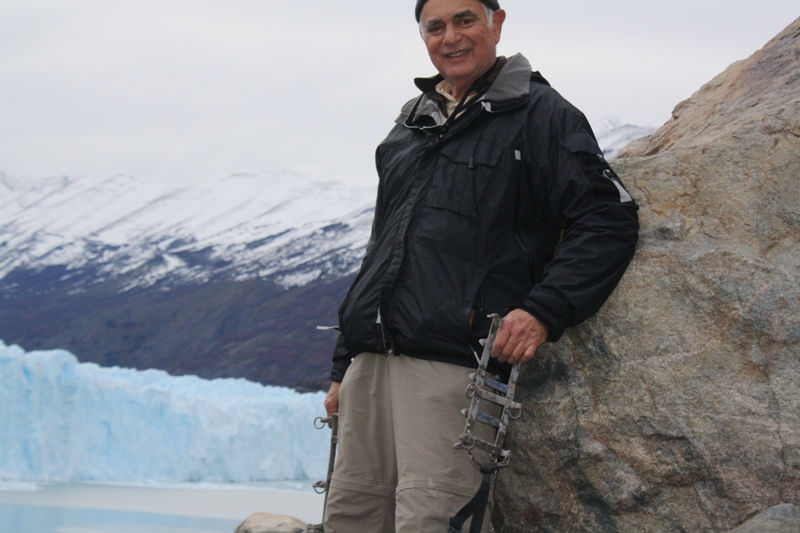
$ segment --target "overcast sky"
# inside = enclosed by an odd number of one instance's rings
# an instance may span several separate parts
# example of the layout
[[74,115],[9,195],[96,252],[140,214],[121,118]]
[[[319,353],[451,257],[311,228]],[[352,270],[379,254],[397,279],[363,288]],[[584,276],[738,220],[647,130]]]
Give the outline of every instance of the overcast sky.
[[[220,178],[235,172],[268,172],[287,168],[320,180],[338,180],[357,185],[374,185],[374,149],[388,131],[401,105],[415,94],[412,77],[434,74],[413,18],[414,0],[0,0],[0,173],[33,179],[56,175],[128,175],[173,186]],[[554,86],[594,122],[612,114],[625,123],[658,126],[666,122],[673,107],[730,64],[753,53],[800,15],[798,0],[605,0],[500,0],[508,14],[498,52],[507,56],[521,51]]]

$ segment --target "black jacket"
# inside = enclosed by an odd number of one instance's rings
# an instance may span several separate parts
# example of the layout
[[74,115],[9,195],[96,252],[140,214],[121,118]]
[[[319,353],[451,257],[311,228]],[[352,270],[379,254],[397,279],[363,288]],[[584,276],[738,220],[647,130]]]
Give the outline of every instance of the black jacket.
[[[515,307],[525,309],[549,327],[551,341],[557,340],[566,328],[579,323],[597,311],[615,287],[633,256],[638,236],[637,207],[603,157],[586,118],[547,84],[520,54],[510,58],[486,93],[445,128],[436,103],[425,94],[406,104],[394,128],[376,150],[376,163],[380,179],[371,238],[359,273],[339,309],[340,334],[331,378],[340,382],[353,355],[363,352],[391,352],[474,367],[481,349],[477,341],[488,334],[488,313],[504,314]],[[494,371],[506,375],[510,366],[494,362]],[[442,78],[430,80],[424,89]]]

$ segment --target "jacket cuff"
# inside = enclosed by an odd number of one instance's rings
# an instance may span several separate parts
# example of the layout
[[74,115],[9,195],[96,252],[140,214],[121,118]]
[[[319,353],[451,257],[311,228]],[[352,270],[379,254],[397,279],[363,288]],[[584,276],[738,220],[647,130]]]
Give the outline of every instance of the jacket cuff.
[[548,341],[553,342],[557,341],[563,334],[566,329],[570,324],[572,315],[569,304],[565,297],[556,290],[536,286],[533,290],[523,302],[520,308],[534,316],[544,324],[549,329]]
[[333,361],[333,367],[331,373],[331,380],[337,382],[341,382],[352,360],[353,355],[347,349],[344,345],[343,337],[340,333],[334,352]]
[[351,358],[348,358],[335,361],[330,375],[331,381],[338,382],[342,381],[347,370],[351,362]]

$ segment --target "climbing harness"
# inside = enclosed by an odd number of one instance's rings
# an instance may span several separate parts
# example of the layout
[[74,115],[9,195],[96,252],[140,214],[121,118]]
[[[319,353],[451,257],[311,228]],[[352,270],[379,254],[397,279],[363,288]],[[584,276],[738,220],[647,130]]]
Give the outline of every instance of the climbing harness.
[[[513,365],[508,384],[504,384],[487,372],[488,365],[497,332],[502,324],[502,318],[497,314],[490,314],[491,326],[487,339],[483,342],[484,347],[478,370],[470,376],[471,383],[467,386],[467,396],[471,401],[470,407],[461,411],[467,419],[464,432],[453,448],[466,450],[468,458],[482,474],[482,481],[476,494],[458,513],[449,520],[448,533],[461,533],[464,524],[471,515],[473,519],[468,533],[479,533],[483,522],[490,492],[492,475],[503,467],[508,466],[511,452],[502,447],[509,423],[522,415],[522,405],[513,400],[520,366],[519,361]],[[485,441],[475,436],[473,432],[478,422],[496,428],[496,436],[494,442]],[[492,416],[481,411],[481,400],[503,407],[499,418]],[[473,450],[477,448],[489,454],[490,461],[481,463],[473,456]]]
[[329,417],[325,418],[321,417],[317,417],[314,421],[315,428],[320,430],[326,427],[331,427],[331,441],[328,468],[326,480],[316,482],[313,486],[315,491],[319,494],[325,494],[323,506],[323,515],[322,523],[318,524],[309,524],[307,527],[307,532],[312,533],[324,533],[325,511],[327,507],[327,499],[333,472],[338,442],[338,413],[334,413]]

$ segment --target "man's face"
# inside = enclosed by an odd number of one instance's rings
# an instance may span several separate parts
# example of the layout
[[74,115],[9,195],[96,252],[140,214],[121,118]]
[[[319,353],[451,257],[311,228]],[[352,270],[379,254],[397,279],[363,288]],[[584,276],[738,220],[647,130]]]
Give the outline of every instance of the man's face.
[[428,0],[423,7],[420,19],[422,36],[426,44],[430,59],[439,72],[454,88],[454,96],[459,99],[476,79],[493,66],[496,58],[496,45],[500,39],[501,29],[506,13],[502,10],[494,11],[492,28],[490,27],[482,3],[478,0]]

